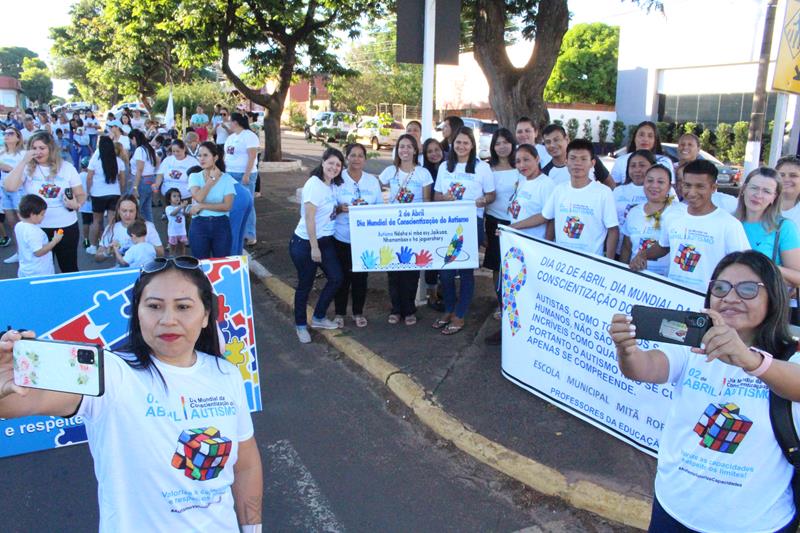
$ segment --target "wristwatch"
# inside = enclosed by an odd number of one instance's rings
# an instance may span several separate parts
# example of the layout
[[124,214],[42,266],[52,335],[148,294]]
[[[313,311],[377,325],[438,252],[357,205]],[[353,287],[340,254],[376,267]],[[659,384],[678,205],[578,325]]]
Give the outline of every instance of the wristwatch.
[[759,377],[766,372],[771,365],[773,361],[773,355],[763,350],[753,347],[749,347],[749,350],[755,353],[760,354],[763,358],[762,362],[757,368],[752,371],[744,371],[749,375],[755,377]]

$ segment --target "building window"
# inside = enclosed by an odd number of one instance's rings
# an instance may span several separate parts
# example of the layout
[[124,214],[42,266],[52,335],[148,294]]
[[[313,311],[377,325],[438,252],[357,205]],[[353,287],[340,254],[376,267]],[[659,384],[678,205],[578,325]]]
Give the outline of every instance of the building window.
[[[659,105],[658,120],[666,122],[695,122],[711,128],[722,122],[732,124],[739,121],[749,121],[753,97],[753,93],[734,93],[732,94],[677,95],[659,94],[659,102],[663,102],[663,111]],[[766,120],[768,123],[774,115],[777,93],[767,93]]]

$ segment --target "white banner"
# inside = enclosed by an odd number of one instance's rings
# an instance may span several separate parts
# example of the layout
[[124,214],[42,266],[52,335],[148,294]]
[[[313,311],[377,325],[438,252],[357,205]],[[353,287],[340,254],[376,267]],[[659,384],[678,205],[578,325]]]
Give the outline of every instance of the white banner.
[[[617,364],[616,351],[606,330],[614,313],[629,313],[635,304],[665,308],[698,310],[703,307],[704,295],[683,288],[661,277],[632,272],[625,265],[599,257],[571,251],[552,243],[535,239],[501,225],[502,292],[503,300],[502,335],[502,371],[504,376],[516,384],[645,452],[653,455],[657,452],[661,429],[670,405],[672,386],[636,382],[624,377]],[[641,341],[644,349],[658,348],[658,343]]]
[[478,268],[477,212],[474,202],[467,201],[384,204],[351,206],[349,212],[353,271],[390,271],[413,270],[470,269]]

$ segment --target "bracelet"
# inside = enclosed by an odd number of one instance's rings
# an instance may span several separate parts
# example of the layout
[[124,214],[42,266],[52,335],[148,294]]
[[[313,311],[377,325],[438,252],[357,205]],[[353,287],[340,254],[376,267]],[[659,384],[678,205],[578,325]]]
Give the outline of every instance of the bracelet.
[[754,347],[750,347],[749,350],[755,353],[760,354],[763,358],[762,362],[757,368],[752,371],[744,371],[749,375],[755,377],[759,377],[766,372],[771,365],[773,361],[773,355],[767,352]]

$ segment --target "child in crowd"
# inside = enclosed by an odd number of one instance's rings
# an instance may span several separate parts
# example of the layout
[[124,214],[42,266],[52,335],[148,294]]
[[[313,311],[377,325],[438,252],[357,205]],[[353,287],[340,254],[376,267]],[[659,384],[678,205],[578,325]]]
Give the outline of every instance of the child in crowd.
[[21,221],[15,226],[14,230],[17,243],[19,260],[18,278],[54,274],[54,267],[52,249],[63,239],[63,230],[59,229],[54,234],[53,238],[49,241],[44,231],[38,226],[43,220],[47,206],[46,201],[33,193],[22,197],[20,201],[18,210]]
[[[92,202],[91,197],[87,193],[86,200],[81,206],[79,210],[82,224],[83,246],[84,249],[88,248],[91,244],[89,238],[91,225],[93,221],[92,206]],[[89,160],[89,156],[85,156],[80,159],[80,176],[83,188],[84,191],[89,192],[89,188],[87,188],[87,180]]]
[[125,253],[123,257],[119,250],[119,245],[116,241],[111,245],[118,263],[121,267],[128,267],[139,268],[156,258],[156,251],[154,246],[150,243],[146,241],[147,233],[147,227],[143,220],[137,220],[128,225],[127,232],[130,237],[133,244]]
[[177,257],[185,254],[185,246],[188,242],[186,227],[186,209],[188,205],[188,201],[183,201],[181,197],[181,192],[176,188],[170,188],[165,195],[168,202],[165,212],[168,222],[167,232],[169,245],[173,255]]
[[62,129],[55,129],[56,137],[56,143],[60,150],[61,154],[60,154],[63,161],[73,161],[70,153],[71,143],[68,137],[65,137]]

